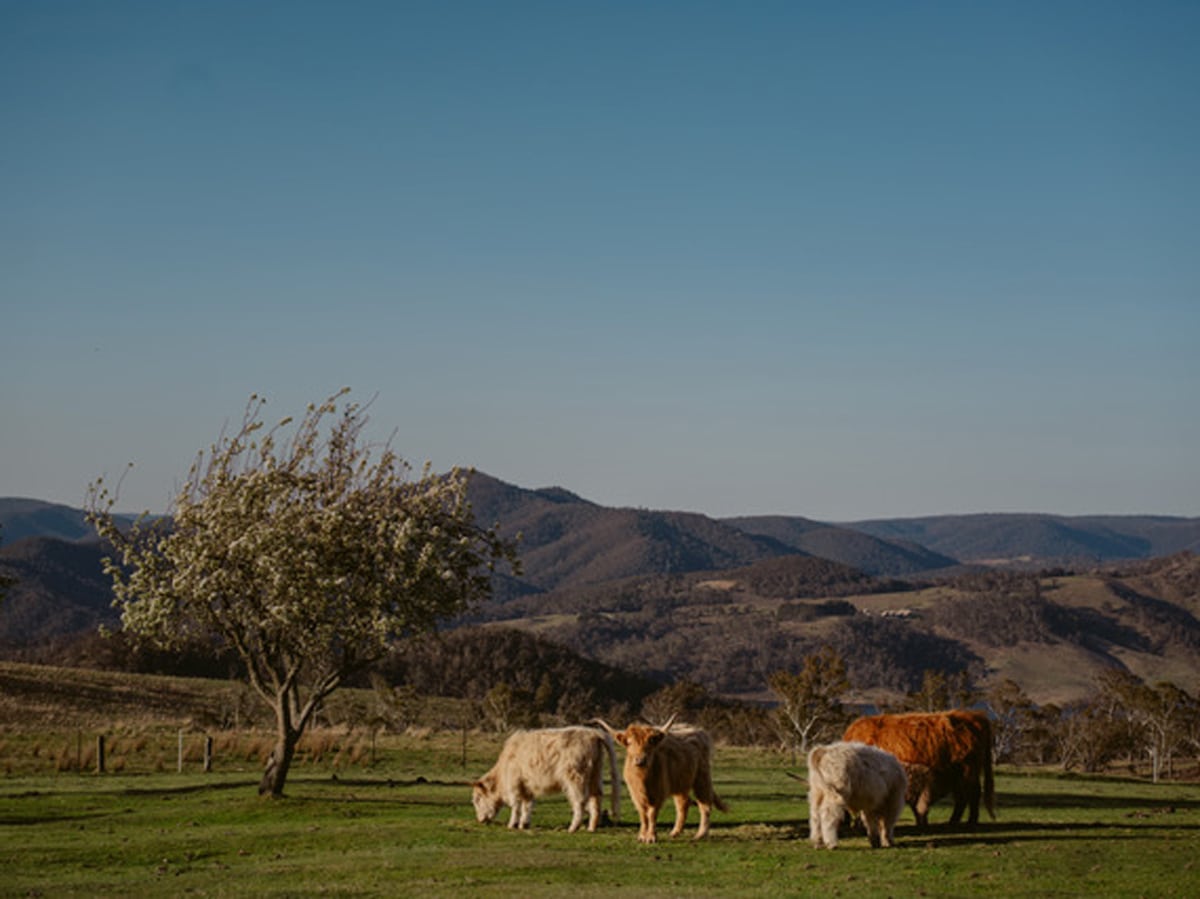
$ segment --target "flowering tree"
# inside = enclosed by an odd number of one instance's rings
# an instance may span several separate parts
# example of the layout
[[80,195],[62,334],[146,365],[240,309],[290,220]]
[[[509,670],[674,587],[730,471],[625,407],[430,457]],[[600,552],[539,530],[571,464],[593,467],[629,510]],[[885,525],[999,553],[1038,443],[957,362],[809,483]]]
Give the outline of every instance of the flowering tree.
[[168,650],[199,639],[233,649],[244,664],[249,683],[271,706],[276,716],[276,741],[259,791],[280,797],[298,743],[321,703],[346,679],[381,659],[395,639],[425,630],[490,595],[490,572],[498,561],[517,565],[514,545],[475,525],[466,494],[469,471],[436,476],[426,467],[419,479],[409,479],[410,467],[386,446],[376,452],[361,439],[367,416],[360,405],[343,400],[345,390],[318,405],[310,405],[288,439],[289,418],[266,430],[260,417],[265,400],[252,396],[238,431],[199,455],[167,519],[151,522],[144,516],[130,529],[121,529],[111,513],[117,497],[99,480],[90,486],[88,519],[115,548],[115,557],[104,560],[126,631]]

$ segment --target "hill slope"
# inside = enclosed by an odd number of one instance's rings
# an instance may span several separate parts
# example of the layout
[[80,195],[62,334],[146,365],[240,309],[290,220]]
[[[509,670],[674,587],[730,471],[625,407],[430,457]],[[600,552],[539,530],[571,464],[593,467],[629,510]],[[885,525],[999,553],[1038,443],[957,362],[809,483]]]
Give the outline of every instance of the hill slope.
[[723,519],[728,523],[746,533],[770,538],[795,551],[844,563],[870,574],[900,576],[958,565],[957,559],[934,552],[911,541],[878,536],[848,528],[829,525],[803,518],[780,516],[759,516]]
[[12,544],[0,545],[0,570],[16,579],[0,613],[0,644],[20,645],[93,631],[101,624],[114,624],[117,617],[113,608],[111,581],[102,569],[101,560],[107,551],[98,541],[70,542],[48,537],[31,537]]
[[848,529],[794,519],[743,519],[717,520],[696,513],[601,507],[560,488],[526,490],[482,474],[477,474],[470,485],[470,500],[480,523],[500,522],[502,534],[522,536],[521,553],[525,567],[525,580],[542,590],[606,582],[628,577],[725,569],[785,555],[811,555],[842,562],[872,574],[906,574],[954,565],[956,561],[916,547]]
[[83,510],[33,499],[21,498],[0,498],[0,536],[7,545],[29,537],[53,537],[61,540],[72,541],[95,537],[95,530],[86,522]]
[[1192,693],[1200,691],[1200,556],[1185,554],[1140,563],[1122,571],[1102,571],[1056,577],[988,572],[960,574],[920,589],[872,578],[831,561],[797,557],[770,560],[718,573],[635,579],[579,590],[557,591],[491,610],[493,622],[529,630],[598,660],[665,679],[689,679],[721,694],[768,700],[767,677],[778,669],[798,670],[805,656],[829,645],[848,662],[850,677],[861,699],[877,702],[919,687],[924,671],[967,672],[982,686],[1013,678],[1038,702],[1065,702],[1086,697],[1102,669],[1123,668],[1150,682],[1170,680]]
[[858,521],[847,526],[883,539],[911,541],[933,551],[967,562],[996,562],[1022,560],[1047,563],[1062,561],[1109,561],[1123,559],[1141,559],[1170,555],[1183,551],[1200,551],[1200,519],[1159,516],[1061,516],[1030,514],[980,514]]
[[[1029,566],[1068,559],[1131,558],[1197,544],[1200,520],[1141,516],[1076,518],[1036,515],[946,516],[858,523],[853,529],[786,515],[718,520],[691,513],[605,508],[558,487],[530,491],[481,474],[471,482],[471,500],[480,523],[499,521],[505,535],[523,534],[524,576],[500,583],[497,601],[458,623],[508,624],[550,638],[599,661],[663,679],[690,678],[717,692],[760,697],[769,672],[794,665],[816,646],[834,645],[853,661],[859,685],[905,689],[926,668],[974,671],[980,677],[1014,676],[1035,697],[1055,700],[1076,695],[1101,666],[1123,665],[1141,676],[1170,678],[1191,690],[1200,689],[1196,616],[1200,614],[1200,564],[1189,554],[1122,564],[1120,571],[1091,570],[1069,578],[1043,578],[1038,593],[1017,575],[963,574],[955,559],[1025,560]],[[5,537],[45,527],[47,533],[0,545],[0,569],[18,579],[0,615],[0,637],[9,649],[87,631],[114,619],[110,586],[100,567],[101,547],[81,530],[82,513],[30,500],[0,500]],[[894,579],[914,577],[937,586],[919,589]]]

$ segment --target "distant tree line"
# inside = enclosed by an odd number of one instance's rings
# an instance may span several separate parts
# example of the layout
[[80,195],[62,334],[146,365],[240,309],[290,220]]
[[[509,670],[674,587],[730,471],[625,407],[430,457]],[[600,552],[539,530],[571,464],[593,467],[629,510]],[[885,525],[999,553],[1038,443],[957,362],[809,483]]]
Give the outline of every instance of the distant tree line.
[[[1036,704],[1011,678],[984,692],[977,690],[967,672],[949,675],[933,670],[926,671],[918,688],[908,692],[901,703],[882,711],[933,711],[964,707],[985,707],[992,719],[997,763],[1060,766],[1064,771],[1077,770],[1093,773],[1121,766],[1133,774],[1148,774],[1154,781],[1186,774],[1194,777],[1200,749],[1200,698],[1167,681],[1148,684],[1127,671],[1112,667],[1100,675],[1089,698],[1061,706]],[[848,687],[845,664],[837,653],[828,649],[806,658],[798,672],[776,671],[768,681],[779,702],[774,717],[783,747],[802,754],[811,743],[836,739],[857,712],[841,700]],[[1190,760],[1191,766],[1186,773],[1176,767],[1180,759]]]
[[626,714],[663,686],[660,682],[582,657],[557,644],[517,630],[494,628],[456,630],[402,642],[376,669],[378,675],[390,684],[401,684],[421,694],[461,698],[483,703],[499,685],[510,694],[510,704],[522,710],[513,723],[528,724],[547,717],[573,721],[604,712]]

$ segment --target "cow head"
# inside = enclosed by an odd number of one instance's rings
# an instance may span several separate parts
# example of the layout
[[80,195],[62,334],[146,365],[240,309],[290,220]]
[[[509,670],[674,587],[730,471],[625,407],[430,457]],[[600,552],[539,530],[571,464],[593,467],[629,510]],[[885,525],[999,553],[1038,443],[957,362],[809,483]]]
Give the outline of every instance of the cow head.
[[616,731],[602,721],[600,722],[616,741],[627,749],[627,761],[640,768],[647,767],[655,749],[664,739],[676,716],[672,716],[661,728],[646,725],[634,724],[627,726],[623,731]]
[[473,782],[473,794],[472,799],[478,823],[490,823],[496,816],[503,804],[498,791],[495,777],[490,775]]

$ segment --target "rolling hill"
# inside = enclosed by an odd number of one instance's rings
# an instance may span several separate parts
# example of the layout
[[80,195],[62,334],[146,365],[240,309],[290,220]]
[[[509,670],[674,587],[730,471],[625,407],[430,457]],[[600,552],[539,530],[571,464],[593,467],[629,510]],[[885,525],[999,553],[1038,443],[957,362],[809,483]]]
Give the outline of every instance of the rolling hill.
[[[980,678],[1013,677],[1042,702],[1076,698],[1100,669],[1117,664],[1143,676],[1173,679],[1189,690],[1200,690],[1200,561],[1188,551],[1200,547],[1200,519],[1136,516],[973,515],[877,520],[836,525],[796,516],[755,516],[715,519],[695,513],[601,506],[560,487],[525,489],[479,473],[469,493],[479,523],[499,522],[505,536],[521,535],[522,576],[498,580],[495,600],[453,626],[512,627],[553,640],[596,660],[663,680],[687,678],[723,694],[762,699],[766,674],[793,665],[817,646],[832,645],[853,661],[860,690],[905,689],[926,668],[973,671]],[[27,499],[0,499],[0,571],[17,579],[0,614],[0,639],[7,651],[88,632],[114,620],[110,587],[100,568],[101,551],[78,510]],[[1056,574],[1021,574],[1054,566]]]
[[929,552],[911,544],[797,518],[714,519],[696,513],[601,507],[560,488],[528,490],[498,480],[478,473],[471,483],[470,500],[480,523],[499,522],[506,537],[520,534],[526,581],[542,590],[606,582],[634,576],[717,570],[745,565],[764,559],[801,554],[831,559],[877,575],[909,574],[957,565],[955,559]]
[[84,540],[95,536],[95,530],[86,522],[83,510],[29,498],[0,498],[0,535],[6,545],[30,537],[50,537],[68,541]]
[[1046,575],[992,570],[964,571],[922,586],[870,577],[839,563],[797,556],[762,561],[740,569],[665,577],[646,577],[525,597],[517,603],[488,609],[487,626],[517,627],[564,645],[588,657],[663,679],[695,681],[713,692],[753,700],[768,700],[767,677],[777,669],[797,670],[805,656],[830,645],[845,659],[859,700],[880,703],[919,687],[925,671],[966,672],[984,687],[1012,678],[1037,702],[1067,702],[1087,696],[1101,670],[1122,667],[1151,683],[1166,679],[1195,694],[1200,685],[1200,556],[1185,553],[1114,568]]
[[873,575],[906,575],[959,565],[957,559],[930,550],[906,539],[874,535],[851,527],[837,527],[803,518],[779,516],[762,516],[723,519],[745,533],[770,538],[794,551],[845,563]]
[[907,541],[966,563],[996,564],[1013,561],[1046,564],[1058,562],[1091,562],[1151,558],[1185,551],[1200,552],[1200,519],[1159,516],[1060,516],[1033,514],[980,514],[858,521],[846,526],[886,540]]
[[0,571],[16,579],[0,611],[0,645],[15,646],[93,631],[101,624],[113,624],[118,619],[112,605],[111,581],[103,572],[101,561],[104,551],[99,541],[68,542],[54,537],[38,536],[0,546]]

